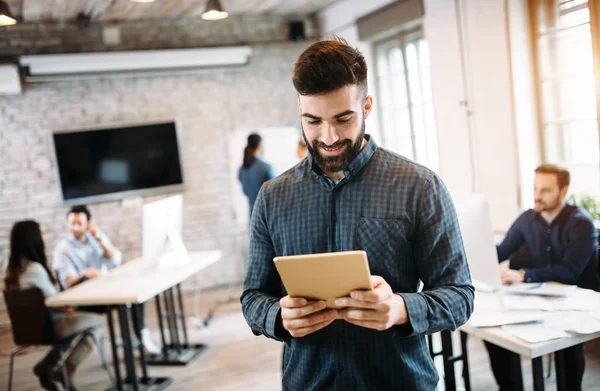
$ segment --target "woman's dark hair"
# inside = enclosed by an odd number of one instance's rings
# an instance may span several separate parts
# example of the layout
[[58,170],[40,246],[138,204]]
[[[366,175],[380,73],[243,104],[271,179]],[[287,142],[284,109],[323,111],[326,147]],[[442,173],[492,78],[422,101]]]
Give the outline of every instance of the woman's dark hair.
[[325,94],[349,85],[357,85],[364,98],[367,94],[367,66],[363,55],[357,49],[353,48],[342,38],[335,36],[331,39],[317,42],[308,47],[298,58],[293,71],[293,83],[298,94],[305,96]]
[[247,141],[247,145],[244,150],[243,164],[243,168],[249,168],[255,160],[254,154],[256,150],[260,145],[262,141],[262,137],[255,133],[249,135]]
[[20,290],[19,276],[24,270],[23,260],[40,263],[46,271],[52,283],[56,283],[56,279],[48,267],[44,244],[39,224],[35,221],[31,220],[26,220],[15,223],[12,228],[10,238],[10,251],[8,264],[5,276],[5,289],[10,290]]

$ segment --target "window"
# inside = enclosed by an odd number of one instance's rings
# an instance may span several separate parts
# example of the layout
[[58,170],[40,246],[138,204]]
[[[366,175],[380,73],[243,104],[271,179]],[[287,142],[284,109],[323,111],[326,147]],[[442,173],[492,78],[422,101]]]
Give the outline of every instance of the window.
[[600,149],[598,133],[597,93],[594,74],[594,54],[591,30],[590,5],[587,0],[530,0],[534,23],[535,40],[533,44],[537,64],[538,100],[540,113],[542,154],[542,161],[560,164],[567,167],[571,172],[571,193],[600,195]]
[[439,167],[439,159],[437,139],[431,89],[429,53],[428,46],[420,31],[397,36],[376,45],[376,74],[382,143],[384,147],[437,171]]

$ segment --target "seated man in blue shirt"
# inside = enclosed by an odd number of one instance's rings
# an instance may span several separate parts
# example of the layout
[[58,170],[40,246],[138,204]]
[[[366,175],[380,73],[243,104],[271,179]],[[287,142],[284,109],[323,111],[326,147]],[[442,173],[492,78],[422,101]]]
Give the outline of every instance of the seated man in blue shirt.
[[[595,290],[600,289],[600,281],[596,251],[598,245],[597,234],[593,221],[587,211],[564,203],[570,183],[570,174],[568,170],[549,164],[544,164],[536,169],[534,188],[535,208],[524,212],[514,223],[497,249],[503,283],[534,282],[542,282],[553,281]],[[493,371],[501,391],[523,390],[519,355],[486,342]],[[583,343],[561,351],[565,359],[567,378],[567,390],[580,391],[585,363]],[[513,270],[517,256],[520,263],[525,263],[527,267]]]
[[[69,227],[71,234],[66,238],[59,242],[55,250],[53,258],[53,267],[57,274],[60,285],[63,289],[67,289],[87,280],[99,277],[102,273],[120,265],[122,260],[122,254],[111,242],[108,237],[97,228],[91,220],[91,214],[87,207],[83,205],[71,207],[67,215]],[[144,327],[144,306],[140,304],[139,309],[140,319],[137,319],[142,334],[138,335],[147,351],[156,354],[160,353],[160,349],[152,342],[149,330]],[[84,310],[97,312],[105,310],[91,307]]]
[[[259,192],[251,218],[249,260],[241,298],[243,313],[253,332],[286,343],[281,387],[285,390],[395,390],[430,391],[437,387],[438,374],[428,350],[424,335],[447,329],[455,329],[467,321],[472,312],[474,295],[455,210],[449,194],[439,177],[430,170],[378,146],[370,135],[365,134],[365,121],[373,106],[373,98],[367,93],[367,66],[362,54],[338,38],[314,43],[301,54],[294,68],[293,82],[296,89],[303,133],[309,152],[308,157],[278,177],[265,183]],[[354,292],[335,301],[340,310],[325,308],[325,302],[288,296],[273,263],[273,257],[279,256],[343,251],[364,249],[368,255],[374,290]],[[423,291],[418,291],[419,281],[424,283]]]

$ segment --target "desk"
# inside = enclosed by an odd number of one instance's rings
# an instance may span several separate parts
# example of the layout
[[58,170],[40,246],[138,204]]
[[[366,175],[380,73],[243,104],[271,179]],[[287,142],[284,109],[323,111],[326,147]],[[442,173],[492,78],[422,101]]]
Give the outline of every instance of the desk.
[[[544,391],[544,382],[542,360],[543,355],[559,352],[566,348],[595,339],[600,337],[600,332],[588,334],[573,334],[568,337],[536,343],[529,343],[511,335],[500,327],[482,328],[473,327],[468,323],[460,328],[461,336],[462,356],[465,366],[468,366],[468,354],[466,348],[467,334],[501,347],[514,353],[532,360],[534,390]],[[488,311],[496,309],[498,311],[502,310],[500,301],[496,295],[491,293],[478,292],[476,294],[475,311],[480,310]],[[566,389],[562,381],[563,371],[561,359],[555,361],[557,368],[557,390],[561,391]],[[586,291],[590,301],[597,304],[597,308],[589,313],[600,313],[600,294],[592,291]],[[442,351],[449,345],[449,357],[452,353],[451,336],[449,332],[442,332]],[[453,363],[460,360],[447,360],[448,352],[444,357],[444,364],[445,372],[454,371]],[[467,367],[463,375],[466,388],[470,390],[470,381]],[[456,384],[446,384],[447,391],[456,390]],[[454,383],[454,373],[447,377],[451,379],[450,383]]]
[[[133,352],[133,346],[128,323],[128,311],[132,308],[130,304],[141,304],[155,297],[163,347],[163,354],[156,358],[163,363],[180,360],[183,355],[188,362],[199,354],[204,345],[189,346],[187,335],[180,284],[188,278],[221,259],[221,251],[189,252],[190,263],[166,269],[147,265],[141,258],[131,261],[122,266],[112,270],[108,275],[85,282],[47,299],[45,304],[49,307],[76,306],[108,306],[107,313],[116,379],[116,384],[109,389],[122,390],[124,385],[131,385],[134,390],[145,390],[156,385],[158,391],[166,388],[172,381],[171,377],[161,378],[148,377],[146,368],[147,362],[143,347],[139,344],[140,363],[142,374],[141,378],[137,377]],[[127,379],[121,379],[112,313],[113,308],[117,310],[123,345]],[[167,319],[171,342],[167,345],[163,323],[163,318]],[[179,298],[180,313],[176,312],[173,288],[175,287]],[[181,319],[184,343],[180,343],[179,336],[178,319]],[[160,294],[164,297],[166,313],[162,312],[160,306]]]

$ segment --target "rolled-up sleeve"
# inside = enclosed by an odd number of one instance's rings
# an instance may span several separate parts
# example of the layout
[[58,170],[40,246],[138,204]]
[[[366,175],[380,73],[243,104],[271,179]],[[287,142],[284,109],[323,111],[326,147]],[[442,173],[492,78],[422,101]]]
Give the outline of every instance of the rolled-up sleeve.
[[[106,260],[109,269],[119,266],[122,262],[122,253],[117,247],[113,245],[109,238],[103,233],[101,233],[101,239],[104,244],[110,249],[112,253],[112,257]],[[102,252],[103,257],[103,251],[100,245],[100,249]]]
[[52,266],[57,275],[58,280],[62,288],[67,288],[66,282],[67,278],[72,277],[76,277],[79,275],[79,271],[75,267],[73,261],[69,258],[73,255],[70,254],[68,245],[64,242],[61,242],[56,248],[53,255]]
[[434,333],[446,329],[455,330],[467,321],[473,312],[474,304],[474,292],[468,267],[462,239],[454,206],[450,196],[444,185],[436,175],[432,174],[422,194],[418,214],[417,230],[415,234],[414,255],[420,278],[424,285],[422,292],[414,293],[399,293],[404,299],[408,314],[409,324],[398,327],[402,334],[408,336]]

